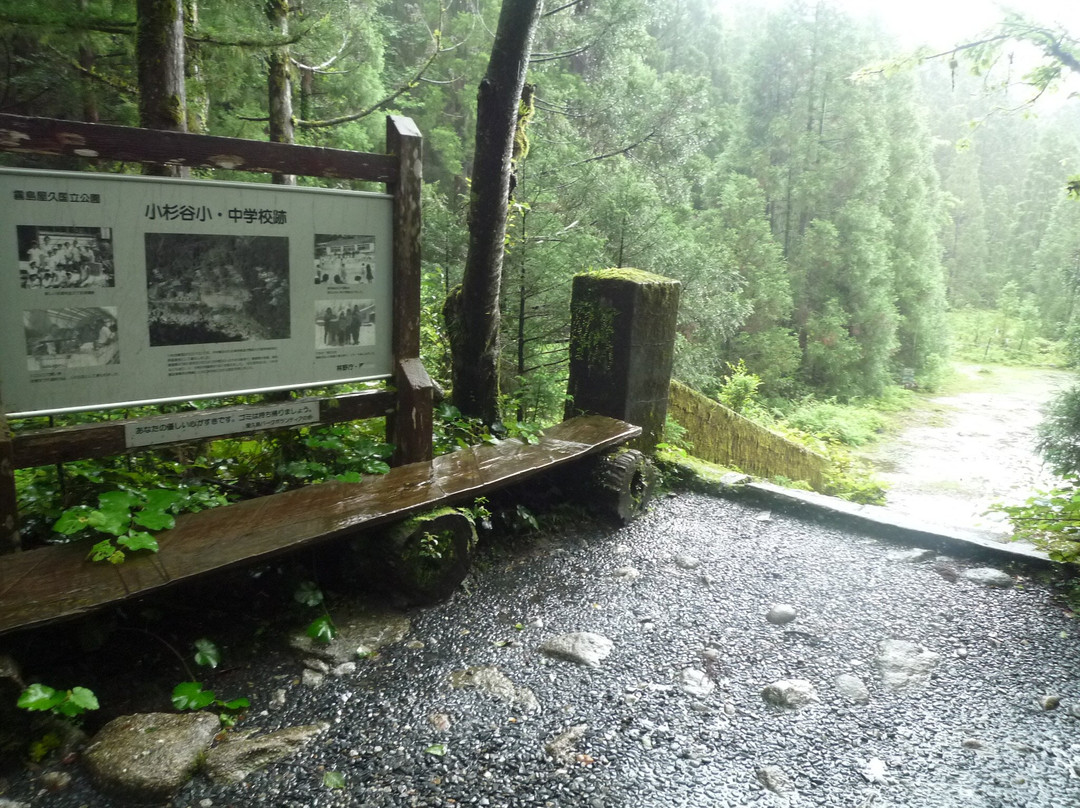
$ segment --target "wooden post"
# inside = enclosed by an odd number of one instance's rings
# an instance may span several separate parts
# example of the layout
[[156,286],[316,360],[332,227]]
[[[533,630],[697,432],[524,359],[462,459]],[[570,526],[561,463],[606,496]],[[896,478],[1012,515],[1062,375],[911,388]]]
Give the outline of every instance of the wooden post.
[[20,549],[21,543],[18,525],[18,514],[15,481],[15,466],[12,434],[0,401],[0,554],[16,552]]
[[612,269],[581,274],[574,278],[572,288],[569,397],[566,411],[567,417],[583,412],[609,416],[640,426],[643,434],[629,445],[650,453],[662,439],[667,410],[668,391],[672,369],[680,287],[677,281],[633,269]]
[[387,116],[387,152],[396,156],[398,161],[397,182],[387,183],[388,192],[393,195],[393,321],[392,344],[398,400],[396,416],[387,420],[388,441],[395,445],[394,463],[399,464],[431,460],[432,454],[432,408],[431,381],[419,361],[420,338],[422,138],[412,119],[399,116]]

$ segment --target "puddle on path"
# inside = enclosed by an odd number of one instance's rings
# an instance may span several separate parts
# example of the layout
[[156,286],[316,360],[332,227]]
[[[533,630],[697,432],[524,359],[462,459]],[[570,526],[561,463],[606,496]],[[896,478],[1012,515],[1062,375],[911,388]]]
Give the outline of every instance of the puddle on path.
[[932,410],[916,413],[906,427],[867,449],[863,455],[874,464],[879,477],[889,484],[887,507],[917,516],[928,523],[1008,534],[1008,524],[1001,515],[984,513],[991,504],[1023,502],[1035,489],[1053,485],[1054,478],[1034,452],[1035,431],[1047,403],[1076,377],[1072,373],[1058,370],[957,365],[956,372],[961,375],[963,392],[932,398]]

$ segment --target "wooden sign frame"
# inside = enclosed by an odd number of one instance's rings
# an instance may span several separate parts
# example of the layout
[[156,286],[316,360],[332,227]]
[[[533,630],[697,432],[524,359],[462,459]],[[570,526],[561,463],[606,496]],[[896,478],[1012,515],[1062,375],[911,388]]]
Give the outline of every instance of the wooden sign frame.
[[[432,383],[420,360],[420,253],[422,165],[422,137],[410,118],[387,116],[385,155],[192,134],[0,114],[0,151],[105,160],[323,177],[383,183],[393,199],[392,256],[393,279],[391,349],[393,360],[393,390],[376,390],[308,401],[318,412],[309,419],[323,423],[387,416],[387,440],[395,445],[394,465],[430,460],[432,456]],[[59,462],[108,456],[130,451],[124,437],[131,420],[12,434],[0,399],[0,553],[20,550],[14,470]],[[243,422],[244,406],[221,410]],[[251,431],[240,427],[229,435]]]

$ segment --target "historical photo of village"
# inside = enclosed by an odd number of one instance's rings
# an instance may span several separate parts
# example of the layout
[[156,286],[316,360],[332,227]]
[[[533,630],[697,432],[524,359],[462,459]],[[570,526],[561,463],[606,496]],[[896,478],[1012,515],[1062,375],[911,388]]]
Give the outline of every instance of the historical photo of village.
[[286,339],[290,337],[289,245],[288,237],[164,233],[146,233],[145,244],[150,346],[168,346]]
[[327,349],[348,346],[370,346],[375,344],[375,305],[373,300],[362,299],[344,300],[318,300],[315,305],[315,336],[317,349]]
[[24,310],[23,317],[28,371],[32,372],[70,369],[119,364],[117,336],[117,309],[113,307],[88,307]]
[[375,279],[375,264],[376,260],[375,237],[366,235],[332,235],[316,234],[314,240],[314,250],[315,284],[324,287],[352,288],[372,284]]
[[113,287],[115,282],[112,229],[107,227],[84,227],[19,225],[16,229],[20,286],[24,289],[57,289]]

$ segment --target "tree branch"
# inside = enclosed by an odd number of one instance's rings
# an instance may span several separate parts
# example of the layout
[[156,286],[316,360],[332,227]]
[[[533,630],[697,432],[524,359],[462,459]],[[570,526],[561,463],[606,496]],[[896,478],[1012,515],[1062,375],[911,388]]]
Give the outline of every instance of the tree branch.
[[434,41],[434,46],[430,55],[414,76],[392,93],[376,103],[363,110],[329,119],[313,121],[299,120],[295,123],[298,127],[306,129],[324,128],[358,120],[367,116],[387,105],[419,84],[424,74],[431,66],[439,55],[443,52],[440,47],[440,32],[433,33]]
[[112,79],[105,76],[95,70],[86,68],[76,60],[63,53],[51,45],[46,45],[47,49],[52,52],[66,64],[80,74],[115,90],[129,97],[135,97],[139,94],[137,88],[118,79]]
[[129,35],[133,33],[135,28],[135,21],[113,20],[95,17],[66,16],[62,19],[45,19],[34,17],[30,15],[4,14],[0,16],[0,23],[8,24],[18,27],[46,27],[55,29],[77,31],[94,31],[103,33]]

